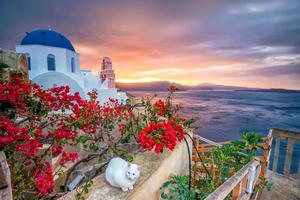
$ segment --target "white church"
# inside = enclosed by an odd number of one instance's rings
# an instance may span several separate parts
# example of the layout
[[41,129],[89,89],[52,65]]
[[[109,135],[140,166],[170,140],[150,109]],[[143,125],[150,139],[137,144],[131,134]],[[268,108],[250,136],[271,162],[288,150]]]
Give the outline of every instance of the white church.
[[47,89],[56,86],[69,85],[72,93],[79,92],[82,98],[88,98],[87,93],[95,88],[98,92],[98,101],[103,104],[108,101],[108,98],[116,99],[123,104],[127,101],[127,96],[125,92],[120,92],[115,86],[115,75],[110,58],[106,57],[103,58],[100,71],[97,76],[92,74],[91,70],[80,70],[80,55],[75,50],[71,42],[63,35],[50,29],[39,29],[26,34],[19,45],[16,45],[16,53],[25,53],[27,57],[29,77],[32,81],[38,83],[42,88]]

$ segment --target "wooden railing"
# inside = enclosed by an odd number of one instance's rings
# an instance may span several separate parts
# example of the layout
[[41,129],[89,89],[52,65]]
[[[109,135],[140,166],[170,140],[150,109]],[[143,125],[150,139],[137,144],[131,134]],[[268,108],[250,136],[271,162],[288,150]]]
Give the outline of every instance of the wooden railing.
[[[280,146],[282,141],[285,140],[287,141],[287,145],[285,153],[285,158],[284,165],[283,174],[287,176],[291,176],[296,175],[291,173],[291,168],[293,151],[295,143],[300,141],[300,133],[298,132],[289,131],[280,129],[272,129],[272,134],[275,140],[275,144],[273,161],[272,170],[273,171],[277,172],[279,159],[280,151]],[[296,177],[300,178],[300,157],[298,160],[298,173]]]
[[[223,199],[229,195],[231,195],[231,199],[235,200],[238,199],[242,199],[246,200],[250,199],[258,199],[260,195],[260,191],[254,194],[246,188],[249,186],[251,179],[253,183],[252,190],[260,177],[265,177],[269,166],[269,161],[271,153],[271,148],[273,137],[273,132],[272,128],[266,138],[264,138],[264,142],[260,144],[264,152],[262,156],[256,157],[238,171],[236,172],[219,187],[206,198],[208,200],[219,199],[219,200]],[[201,162],[200,158],[196,154],[196,149],[201,153],[211,152],[213,147],[220,146],[228,144],[232,141],[228,141],[217,143],[207,139],[200,136],[194,135],[195,144],[195,148],[193,150],[193,160],[195,165],[202,166],[198,163]],[[202,170],[195,170],[193,175],[195,180],[197,179],[197,173]],[[211,158],[203,156],[201,160],[206,160]],[[255,170],[250,176],[250,169]],[[207,166],[209,171],[210,167]],[[248,177],[254,175],[254,177]]]
[[[254,159],[251,161],[237,172],[231,177],[224,182],[224,183],[208,196],[207,195],[206,200],[221,200],[225,199],[231,192],[231,199],[235,200],[238,199],[250,199],[251,193],[252,192],[247,191],[247,186],[249,183],[249,168],[254,168],[255,170],[255,175],[253,183],[254,186],[258,180],[259,175],[261,171],[261,165],[259,161],[259,160]],[[258,195],[257,193],[254,198],[255,200]]]
[[273,129],[270,129],[270,130],[266,138],[265,139],[264,143],[260,144],[262,145],[263,152],[264,151],[262,156],[260,158],[262,164],[262,168],[260,176],[265,177],[268,169],[269,168],[271,152],[272,145],[273,139]]

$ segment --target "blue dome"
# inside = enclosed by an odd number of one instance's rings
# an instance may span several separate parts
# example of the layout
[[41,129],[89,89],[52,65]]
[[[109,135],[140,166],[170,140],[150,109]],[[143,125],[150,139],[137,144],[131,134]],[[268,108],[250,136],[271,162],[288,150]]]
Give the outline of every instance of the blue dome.
[[22,45],[33,45],[35,44],[48,46],[57,47],[68,49],[75,52],[75,50],[73,46],[69,40],[66,37],[59,33],[52,30],[44,29],[38,29],[40,30],[36,30],[29,33],[22,39],[21,44]]

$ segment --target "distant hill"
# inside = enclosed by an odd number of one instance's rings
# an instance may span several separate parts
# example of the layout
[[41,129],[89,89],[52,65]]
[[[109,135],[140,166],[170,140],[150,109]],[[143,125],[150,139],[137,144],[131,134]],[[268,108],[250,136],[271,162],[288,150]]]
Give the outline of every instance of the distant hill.
[[191,87],[195,89],[210,90],[240,90],[253,89],[255,88],[249,88],[245,87],[235,86],[219,85],[210,83],[201,83],[203,84],[199,84],[196,86]]
[[240,91],[244,91],[259,92],[267,92],[282,93],[300,93],[300,90],[293,90],[287,89],[275,88],[271,88],[269,89],[247,89],[237,90]]
[[131,83],[116,83],[116,87],[117,87],[124,91],[167,91],[170,86],[174,86],[178,88],[179,90],[183,90],[192,89],[188,86],[187,86],[175,83],[172,83],[168,81],[152,81],[154,82],[149,82]]
[[267,89],[253,88],[244,87],[236,86],[232,86],[220,85],[209,83],[204,83],[194,86],[189,86],[167,81],[154,81],[152,82],[148,82],[126,83],[116,83],[116,87],[119,88],[124,91],[167,91],[170,86],[174,86],[180,90],[182,91],[185,90],[234,90],[241,91],[262,92],[272,92],[291,93],[300,93],[300,90],[292,90],[276,88]]
[[189,86],[176,83],[167,81],[153,81],[155,82],[151,82],[131,83],[117,83],[116,86],[122,90],[127,91],[167,91],[170,86],[174,86],[180,90],[202,89],[205,90],[218,90],[222,89],[233,90],[243,90],[250,89],[245,87],[231,86],[218,85],[209,83],[205,83],[194,86]]

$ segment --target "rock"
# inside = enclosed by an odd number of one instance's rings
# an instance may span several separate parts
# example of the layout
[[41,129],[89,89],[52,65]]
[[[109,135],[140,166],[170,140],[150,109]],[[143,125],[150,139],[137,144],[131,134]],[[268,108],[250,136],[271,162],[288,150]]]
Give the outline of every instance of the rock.
[[12,197],[11,181],[10,176],[10,170],[8,165],[6,161],[6,157],[4,153],[5,152],[0,152],[0,163],[1,167],[0,170],[3,170],[3,172],[6,184],[8,186],[1,189],[0,190],[0,199],[10,200],[14,199]]

